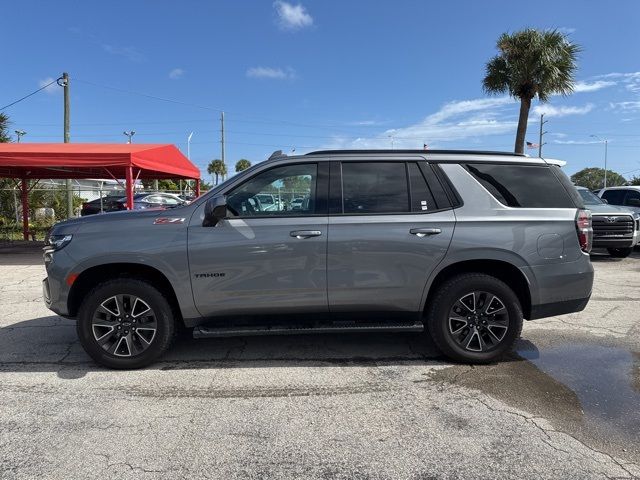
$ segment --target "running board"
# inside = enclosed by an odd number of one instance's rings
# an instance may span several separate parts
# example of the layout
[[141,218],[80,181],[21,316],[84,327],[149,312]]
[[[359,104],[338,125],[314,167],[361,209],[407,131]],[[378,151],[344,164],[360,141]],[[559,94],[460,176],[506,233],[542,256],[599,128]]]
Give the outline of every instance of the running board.
[[220,327],[194,327],[193,334],[193,338],[211,338],[226,337],[249,336],[284,335],[319,334],[332,333],[369,332],[420,332],[424,331],[424,325],[421,323],[400,323],[396,324],[376,324],[342,325],[304,326],[287,326],[283,325],[273,326]]

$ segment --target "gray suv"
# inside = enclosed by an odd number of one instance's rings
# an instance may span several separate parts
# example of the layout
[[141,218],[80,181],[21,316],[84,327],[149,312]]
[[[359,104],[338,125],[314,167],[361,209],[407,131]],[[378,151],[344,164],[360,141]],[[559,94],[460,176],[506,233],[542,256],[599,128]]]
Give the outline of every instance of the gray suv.
[[[591,217],[578,193],[556,163],[513,154],[465,151],[386,151],[321,151],[292,157],[276,154],[225,182],[187,206],[163,211],[116,212],[57,223],[50,233],[44,255],[47,276],[43,283],[45,304],[61,316],[77,318],[77,333],[86,352],[98,363],[115,368],[135,368],[149,364],[167,350],[179,328],[191,328],[195,338],[231,336],[373,331],[396,332],[426,330],[443,353],[454,360],[476,363],[492,362],[511,349],[522,330],[523,318],[531,320],[583,310],[590,297],[594,274],[589,255],[592,239]],[[266,209],[254,199],[271,194],[276,201]]]

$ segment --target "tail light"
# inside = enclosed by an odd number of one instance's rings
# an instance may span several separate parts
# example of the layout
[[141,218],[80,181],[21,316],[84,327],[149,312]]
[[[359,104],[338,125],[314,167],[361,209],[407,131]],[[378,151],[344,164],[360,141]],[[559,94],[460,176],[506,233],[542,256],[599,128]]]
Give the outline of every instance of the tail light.
[[576,227],[579,244],[582,251],[588,253],[591,251],[593,242],[593,233],[591,213],[589,210],[585,210],[579,209],[576,215]]

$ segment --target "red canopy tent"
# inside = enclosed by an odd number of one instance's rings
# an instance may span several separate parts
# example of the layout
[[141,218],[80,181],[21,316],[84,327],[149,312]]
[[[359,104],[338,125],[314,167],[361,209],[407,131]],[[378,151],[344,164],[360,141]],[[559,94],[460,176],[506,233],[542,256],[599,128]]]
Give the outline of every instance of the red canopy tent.
[[0,143],[0,177],[16,178],[21,180],[23,215],[23,232],[25,240],[28,239],[28,191],[27,180],[32,179],[57,179],[100,178],[126,179],[125,187],[127,199],[127,208],[133,208],[133,188],[136,179],[162,179],[179,178],[196,180],[195,193],[199,195],[200,171],[174,145],[162,144],[89,144],[67,143],[46,144],[26,143]]

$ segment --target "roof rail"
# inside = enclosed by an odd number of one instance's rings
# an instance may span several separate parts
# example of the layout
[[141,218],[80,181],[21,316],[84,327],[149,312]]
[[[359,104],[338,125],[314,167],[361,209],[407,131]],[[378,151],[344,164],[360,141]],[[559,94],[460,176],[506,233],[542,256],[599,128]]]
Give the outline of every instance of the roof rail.
[[306,155],[333,154],[380,154],[384,153],[409,154],[462,154],[485,155],[516,156],[524,157],[526,155],[522,153],[505,152],[501,151],[487,151],[465,150],[444,150],[430,149],[426,150],[414,149],[397,149],[393,150],[389,149],[364,149],[362,150],[320,150],[307,153]]

